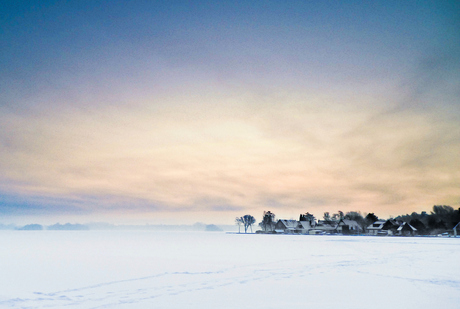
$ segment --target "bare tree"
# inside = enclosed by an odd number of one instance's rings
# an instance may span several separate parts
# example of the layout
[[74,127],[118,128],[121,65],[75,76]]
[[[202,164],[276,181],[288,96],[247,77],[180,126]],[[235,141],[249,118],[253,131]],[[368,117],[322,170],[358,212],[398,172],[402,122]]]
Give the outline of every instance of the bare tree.
[[243,217],[239,218],[239,219],[243,225],[245,230],[245,233],[247,233],[248,228],[251,228],[251,233],[252,231],[252,225],[255,224],[256,221],[254,217],[250,215],[244,215]]
[[344,213],[343,212],[339,210],[338,213],[339,219],[341,219],[339,220],[344,219]]
[[344,214],[343,212],[339,210],[338,213],[334,213],[331,217],[331,220],[337,222],[344,218]]
[[240,232],[240,228],[243,223],[242,218],[240,217],[236,217],[235,222],[236,225],[237,223],[239,230],[239,234]]

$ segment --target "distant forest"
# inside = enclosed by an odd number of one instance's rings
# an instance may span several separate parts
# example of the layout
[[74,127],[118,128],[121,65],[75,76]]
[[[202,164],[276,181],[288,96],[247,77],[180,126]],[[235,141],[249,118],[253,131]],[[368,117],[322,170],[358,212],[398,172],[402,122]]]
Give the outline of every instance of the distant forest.
[[17,226],[13,224],[0,224],[0,230],[60,230],[73,231],[96,230],[141,230],[164,231],[222,231],[234,226],[221,225],[219,226],[212,224],[196,223],[192,225],[152,225],[148,224],[142,225],[117,225],[101,222],[96,223],[81,224],[75,223],[76,224],[67,223],[63,224],[57,223],[52,225],[30,224],[22,226]]

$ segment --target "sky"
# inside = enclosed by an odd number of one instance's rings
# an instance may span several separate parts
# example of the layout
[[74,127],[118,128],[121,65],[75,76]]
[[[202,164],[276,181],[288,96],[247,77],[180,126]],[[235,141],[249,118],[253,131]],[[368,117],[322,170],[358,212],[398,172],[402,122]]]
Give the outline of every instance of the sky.
[[279,218],[298,218],[299,214],[309,212],[321,219],[324,212],[351,211],[372,212],[381,217],[431,210],[433,205],[460,206],[460,2],[453,1],[175,1],[2,1],[0,12],[0,223],[108,222],[119,224],[184,224],[197,222],[233,224],[235,217],[250,214],[260,221],[264,210],[270,210]]

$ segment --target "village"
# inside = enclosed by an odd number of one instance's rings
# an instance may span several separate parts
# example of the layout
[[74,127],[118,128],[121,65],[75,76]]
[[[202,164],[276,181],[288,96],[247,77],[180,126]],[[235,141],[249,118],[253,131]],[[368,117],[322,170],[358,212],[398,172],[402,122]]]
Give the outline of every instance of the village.
[[[358,235],[381,236],[433,236],[456,237],[460,234],[460,209],[454,210],[451,206],[433,206],[433,210],[430,215],[425,212],[418,214],[414,212],[410,215],[405,215],[387,219],[379,219],[375,214],[371,213],[367,214],[363,217],[360,212],[349,212],[345,214],[340,211],[338,213],[330,215],[329,212],[325,212],[322,220],[317,220],[314,215],[309,213],[301,214],[298,220],[290,219],[275,219],[275,214],[270,211],[264,211],[262,220],[259,224],[260,230],[255,231],[256,234],[288,234],[311,235]],[[245,233],[256,223],[255,218],[250,215],[246,215],[242,217],[237,217],[235,222],[239,226],[243,226]]]
[[273,230],[259,230],[255,233],[295,234],[322,235],[330,235],[334,234],[345,235],[358,235],[387,236],[413,236],[417,235],[417,229],[406,222],[400,222],[393,219],[383,220],[379,220],[366,227],[362,227],[356,221],[342,218],[337,221],[333,221],[319,220],[316,222],[279,219],[276,223]]

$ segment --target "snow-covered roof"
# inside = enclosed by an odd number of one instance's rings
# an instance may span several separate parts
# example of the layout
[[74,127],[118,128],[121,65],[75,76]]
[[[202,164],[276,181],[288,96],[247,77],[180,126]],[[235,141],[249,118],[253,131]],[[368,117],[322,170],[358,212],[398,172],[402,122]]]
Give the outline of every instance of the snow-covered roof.
[[287,229],[293,229],[297,228],[298,224],[299,223],[295,220],[290,220],[282,219],[277,220],[282,223]]
[[300,221],[298,222],[301,228],[306,229],[311,229],[312,227],[309,221]]
[[336,228],[335,226],[327,225],[316,225],[315,228],[315,230],[329,231],[333,231],[337,229]]
[[318,224],[316,225],[323,226],[330,226],[335,228],[337,226],[337,222],[333,221],[319,220],[318,219]]
[[411,231],[417,231],[417,229],[408,223],[407,222],[403,222],[398,228],[397,231],[403,231],[401,230],[405,227],[403,226],[407,226],[411,229],[413,230]]
[[341,219],[341,221],[339,223],[340,226],[342,222],[345,226],[346,225],[355,230],[362,229],[362,228],[359,224],[359,223],[354,220],[346,219]]
[[375,230],[380,229],[382,229],[384,225],[386,222],[386,220],[379,220],[375,222],[367,227],[367,229]]

